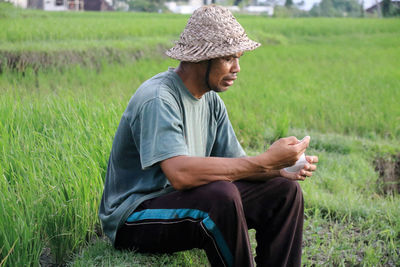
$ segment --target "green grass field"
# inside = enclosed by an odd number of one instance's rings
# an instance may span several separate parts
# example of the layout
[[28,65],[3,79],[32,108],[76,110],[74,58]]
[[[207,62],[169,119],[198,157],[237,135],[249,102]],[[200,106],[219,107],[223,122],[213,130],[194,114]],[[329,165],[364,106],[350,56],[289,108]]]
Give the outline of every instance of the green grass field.
[[[0,10],[0,212],[0,266],[38,266],[40,261],[63,263],[72,266],[208,266],[204,252],[197,250],[165,255],[142,255],[137,253],[114,251],[101,234],[97,213],[109,154],[114,134],[123,111],[129,99],[141,82],[177,63],[162,54],[177,38],[189,17],[169,14],[110,13],[52,13],[14,9],[2,4]],[[264,45],[260,48],[241,57],[241,72],[234,86],[222,95],[238,137],[246,151],[251,155],[264,151],[276,138],[291,135],[301,138],[305,135],[311,135],[310,153],[320,156],[319,168],[314,177],[302,183],[306,206],[306,218],[304,232],[303,265],[308,266],[400,266],[400,198],[398,194],[400,167],[400,19],[272,19],[264,17],[237,16],[250,36]],[[376,168],[377,161],[386,166],[383,179]],[[396,177],[388,182],[390,172]]]

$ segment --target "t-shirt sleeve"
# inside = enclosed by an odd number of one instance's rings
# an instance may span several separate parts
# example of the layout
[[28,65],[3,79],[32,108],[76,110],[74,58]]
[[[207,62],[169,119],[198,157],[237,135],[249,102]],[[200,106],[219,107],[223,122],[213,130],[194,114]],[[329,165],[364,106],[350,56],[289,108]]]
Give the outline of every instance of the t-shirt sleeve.
[[242,157],[246,156],[246,154],[236,137],[234,130],[230,121],[228,115],[226,108],[222,100],[218,96],[218,101],[215,109],[217,121],[217,129],[216,138],[212,149],[211,156],[220,157]]
[[133,136],[140,155],[142,169],[146,169],[159,162],[174,156],[183,155],[188,155],[187,145],[184,138],[182,118],[180,112],[179,107],[159,98],[155,98],[145,103],[139,113],[137,118],[132,126]]

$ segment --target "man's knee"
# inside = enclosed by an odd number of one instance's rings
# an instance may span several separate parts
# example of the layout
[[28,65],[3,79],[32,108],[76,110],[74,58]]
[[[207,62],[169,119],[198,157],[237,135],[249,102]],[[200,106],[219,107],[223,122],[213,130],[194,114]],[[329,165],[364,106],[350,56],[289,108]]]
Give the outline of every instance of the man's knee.
[[294,181],[289,179],[283,178],[279,178],[282,179],[282,183],[281,186],[284,187],[287,192],[292,194],[295,193],[300,193],[301,195],[301,190],[302,192],[300,185],[297,181]]
[[207,195],[209,198],[214,204],[221,205],[241,202],[241,198],[240,193],[236,186],[232,183],[227,181],[218,181],[208,184],[208,185],[206,189],[207,193]]
[[280,185],[280,189],[285,198],[289,200],[299,204],[303,202],[303,197],[302,190],[300,184],[296,181],[291,180],[284,178],[277,178],[282,180]]

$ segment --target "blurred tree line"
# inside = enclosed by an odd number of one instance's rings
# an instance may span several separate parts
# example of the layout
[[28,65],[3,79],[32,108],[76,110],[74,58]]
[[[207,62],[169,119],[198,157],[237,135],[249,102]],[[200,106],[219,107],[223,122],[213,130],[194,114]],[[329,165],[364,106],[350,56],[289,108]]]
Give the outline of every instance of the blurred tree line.
[[[317,17],[321,16],[326,17],[362,17],[366,15],[364,9],[364,0],[323,0],[319,3],[314,4],[311,10],[307,11],[300,9],[304,4],[304,0],[294,2],[293,0],[267,0],[261,2],[265,5],[269,5],[274,6],[274,16],[279,17],[303,17],[312,16]],[[126,3],[130,11],[155,12],[166,12],[167,10],[165,3],[168,0],[114,0],[114,5],[117,1]],[[392,0],[381,0],[376,12],[376,16],[382,16],[386,17],[395,16],[400,16],[400,4],[396,5],[393,4]],[[254,4],[262,1],[252,0],[211,0],[210,2],[231,5],[238,5],[245,6],[250,4]],[[181,0],[178,2],[188,2],[188,0]],[[372,14],[368,16],[373,16]]]
[[[284,6],[275,7],[275,16],[280,17],[296,17],[300,16],[325,17],[362,17],[366,16],[364,8],[364,1],[360,2],[357,0],[323,0],[319,3],[315,4],[308,12],[299,9],[303,1],[294,5],[293,0],[286,0]],[[400,4],[394,5],[392,0],[382,0],[379,4],[375,14],[368,14],[368,16],[381,16],[385,17],[400,16]]]
[[381,11],[383,16],[387,17],[396,16],[400,16],[400,3],[397,3],[396,7],[391,0],[383,0],[381,3]]
[[337,17],[344,17],[349,16],[354,17],[362,15],[362,11],[363,7],[355,0],[323,0],[318,4],[313,6],[309,12],[311,16]]
[[165,1],[166,0],[126,0],[127,3],[129,7],[129,10],[135,11],[148,12],[161,12],[166,10],[166,6],[164,5]]

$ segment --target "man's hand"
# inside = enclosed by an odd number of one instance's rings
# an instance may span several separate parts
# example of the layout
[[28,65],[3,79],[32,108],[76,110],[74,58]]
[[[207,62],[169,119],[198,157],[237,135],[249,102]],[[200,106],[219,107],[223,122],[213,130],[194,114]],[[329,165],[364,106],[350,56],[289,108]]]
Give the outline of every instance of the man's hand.
[[[264,181],[273,177],[282,176],[291,179],[298,179],[296,175],[288,173],[282,173],[281,169],[293,165],[300,157],[304,152],[308,146],[310,137],[306,136],[303,140],[299,141],[296,137],[289,137],[280,139],[272,144],[268,150],[262,154],[254,157],[231,158],[178,156],[167,159],[160,163],[161,168],[173,187],[178,190],[183,190],[195,187],[215,181],[223,180],[226,181],[234,181],[244,179],[258,181]],[[311,176],[312,171],[316,169],[315,165],[310,164],[307,168],[297,173],[301,176]],[[318,158],[314,158],[306,157],[309,162],[316,162]]]
[[319,162],[318,161],[318,157],[316,156],[306,156],[306,159],[308,163],[306,163],[302,169],[297,172],[288,172],[283,169],[280,170],[280,175],[283,177],[293,180],[299,180],[303,181],[307,177],[311,177],[313,173],[316,169],[318,167],[314,164]]
[[292,137],[282,138],[273,143],[268,149],[268,150],[259,156],[260,162],[258,162],[267,169],[272,170],[279,170],[285,167],[291,166],[295,164],[295,163],[305,151],[308,146],[311,138],[307,136],[300,141],[296,137]]

